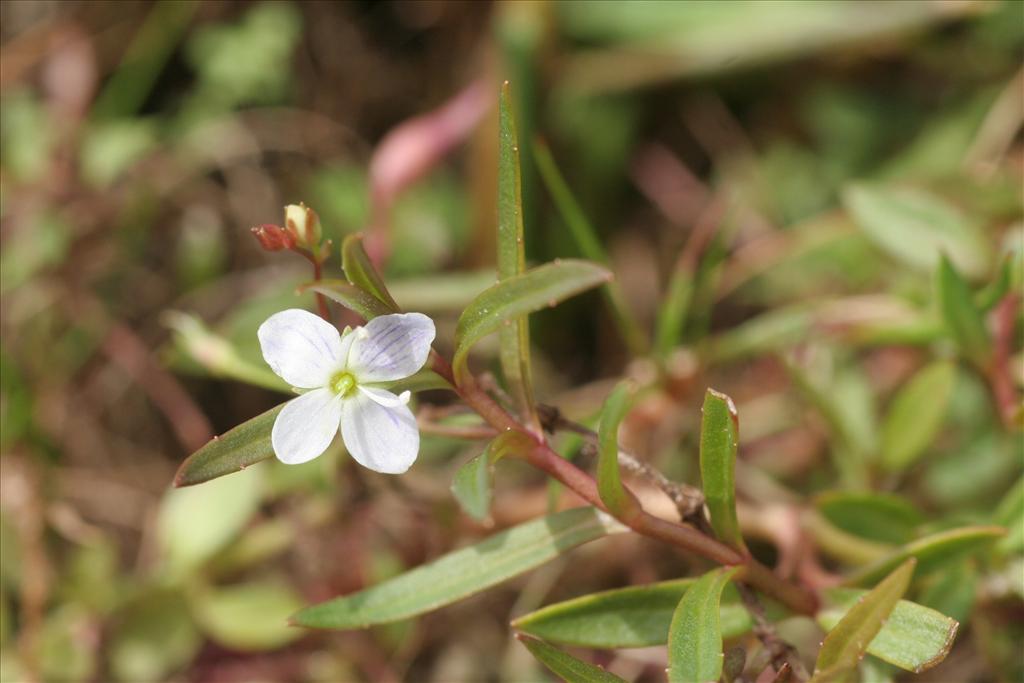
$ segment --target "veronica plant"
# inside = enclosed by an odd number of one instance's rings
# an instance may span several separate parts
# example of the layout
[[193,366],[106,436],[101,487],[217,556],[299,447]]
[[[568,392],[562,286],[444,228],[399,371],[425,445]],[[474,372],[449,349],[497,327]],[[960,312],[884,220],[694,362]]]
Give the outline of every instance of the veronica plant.
[[[320,273],[332,246],[322,240],[315,213],[304,207],[289,207],[285,227],[263,226],[255,231],[265,249],[294,251],[313,263],[315,280],[303,288],[316,294],[320,316],[296,308],[271,315],[257,331],[263,356],[274,372],[302,395],[213,440],[183,463],[175,483],[187,486],[239,470],[274,455],[285,463],[303,463],[323,453],[339,430],[347,451],[362,465],[379,473],[402,474],[415,462],[420,441],[409,389],[395,394],[393,382],[426,377],[426,386],[448,390],[481,421],[449,435],[489,441],[487,449],[455,475],[454,495],[474,517],[487,516],[494,462],[513,457],[542,471],[588,504],[520,524],[372,587],[304,608],[291,621],[308,628],[352,629],[409,618],[435,610],[539,566],[581,544],[615,533],[637,533],[719,566],[696,578],[682,577],[590,595],[549,606],[516,619],[512,626],[538,660],[568,680],[621,680],[559,649],[560,644],[608,649],[668,644],[666,669],[672,681],[733,680],[742,675],[744,660],[723,655],[729,645],[752,631],[764,654],[761,665],[799,680],[848,680],[866,654],[912,672],[940,663],[951,647],[958,625],[954,619],[903,598],[916,576],[948,560],[991,545],[1004,534],[1000,527],[976,525],[923,536],[904,544],[852,543],[822,515],[810,511],[803,526],[823,551],[859,552],[848,575],[815,581],[813,570],[784,577],[758,560],[747,541],[735,498],[740,418],[731,397],[710,389],[705,394],[699,441],[700,488],[672,481],[619,446],[618,430],[636,398],[671,374],[671,352],[683,314],[662,316],[675,321],[652,345],[627,308],[607,266],[569,258],[527,269],[524,256],[518,145],[507,85],[500,98],[498,281],[470,302],[457,321],[450,362],[433,347],[436,326],[424,314],[403,312],[355,234],[344,241],[341,252],[345,280],[323,280]],[[557,408],[538,404],[533,391],[527,315],[594,287],[604,287],[622,337],[660,367],[647,383],[622,382],[604,404],[598,432],[566,419]],[[771,619],[789,615],[812,616],[828,634],[812,671],[813,653],[799,653],[776,634]],[[864,522],[876,514],[892,520],[902,508],[879,494],[845,494],[821,502],[826,514]],[[496,331],[500,337],[499,359],[506,387],[502,391],[472,371],[470,352],[477,342]],[[546,148],[540,148],[543,170],[578,235],[597,243]],[[564,457],[552,447],[551,434],[566,430],[577,433],[599,455],[595,475]],[[653,512],[624,478],[659,488],[676,504],[678,521]],[[364,326],[337,331],[326,299],[336,301],[368,321]],[[679,278],[690,278],[699,249],[687,249]],[[603,252],[592,248],[587,253],[603,261]]]

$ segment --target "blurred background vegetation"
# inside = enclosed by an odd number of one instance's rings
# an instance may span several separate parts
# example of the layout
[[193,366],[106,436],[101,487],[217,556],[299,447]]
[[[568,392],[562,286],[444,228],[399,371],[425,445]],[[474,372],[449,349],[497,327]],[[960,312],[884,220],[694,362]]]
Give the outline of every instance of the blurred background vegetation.
[[[474,81],[496,102],[500,80],[512,81],[522,141],[544,138],[607,251],[632,313],[650,329],[673,272],[684,268],[690,301],[681,336],[664,340],[668,381],[630,417],[627,440],[674,478],[692,481],[700,400],[710,384],[736,397],[742,424],[740,495],[754,508],[801,512],[823,490],[871,488],[899,494],[904,523],[875,526],[831,518],[837,527],[870,543],[903,543],[921,532],[973,521],[1010,525],[1011,534],[987,554],[965,558],[924,586],[915,598],[965,622],[949,659],[917,680],[1004,681],[1024,679],[1024,540],[1011,488],[1023,472],[1018,405],[993,402],[990,383],[1022,385],[1020,308],[1022,224],[1024,3],[961,0],[761,2],[158,2],[7,0],[0,5],[2,73],[0,440],[0,680],[151,681],[541,680],[545,677],[508,632],[508,619],[556,598],[693,573],[684,557],[639,537],[607,539],[496,590],[412,622],[355,633],[308,633],[285,626],[287,616],[304,604],[358,589],[547,508],[549,492],[541,478],[511,465],[501,471],[492,522],[479,526],[460,513],[448,490],[452,472],[480,447],[425,435],[420,461],[406,477],[383,477],[354,466],[337,451],[299,468],[268,463],[193,489],[169,490],[176,465],[203,442],[283,400],[258,354],[255,327],[274,310],[313,303],[292,293],[309,276],[298,258],[261,252],[248,227],[282,220],[281,206],[301,200],[317,210],[333,243],[357,230],[386,231],[391,250],[385,270],[397,301],[435,317],[445,349],[462,306],[492,281],[497,132],[494,107],[455,149],[397,197],[384,227],[375,212],[373,149],[395,125],[444,105]],[[648,377],[654,364],[630,353],[596,293],[534,317],[540,398],[586,421],[621,374]],[[926,414],[892,404],[893,395],[933,359],[955,357],[954,343],[939,331],[933,272],[944,252],[987,310],[1012,302],[992,325],[1005,356],[1001,379],[965,363],[919,390]],[[534,262],[581,255],[524,145],[523,173],[527,254]],[[663,653],[640,649],[597,661],[638,680],[659,680]],[[763,529],[761,554],[777,553],[773,529]],[[794,625],[787,638],[820,639],[820,633]]]

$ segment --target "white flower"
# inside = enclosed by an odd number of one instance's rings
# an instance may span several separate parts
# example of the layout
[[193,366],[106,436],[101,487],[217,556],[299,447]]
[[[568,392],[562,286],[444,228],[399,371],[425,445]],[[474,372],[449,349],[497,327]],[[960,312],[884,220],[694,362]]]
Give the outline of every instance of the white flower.
[[374,384],[405,378],[419,371],[426,362],[435,333],[434,323],[427,316],[417,313],[384,315],[343,334],[322,318],[303,310],[290,309],[272,315],[259,328],[258,335],[263,355],[273,371],[295,388],[309,390],[286,404],[278,416],[272,430],[272,444],[277,458],[286,464],[299,464],[314,459],[326,450],[339,427],[347,450],[360,464],[377,472],[395,474],[405,472],[416,459],[419,447],[419,434],[415,418],[408,407],[409,391],[398,396]]

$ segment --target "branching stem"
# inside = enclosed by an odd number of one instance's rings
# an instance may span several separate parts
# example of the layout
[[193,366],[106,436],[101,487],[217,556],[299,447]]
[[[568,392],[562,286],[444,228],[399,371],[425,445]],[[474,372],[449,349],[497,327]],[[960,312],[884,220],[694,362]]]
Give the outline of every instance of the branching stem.
[[[698,554],[720,564],[742,567],[736,578],[773,597],[796,613],[809,615],[815,612],[818,600],[812,593],[799,586],[786,582],[752,557],[729,546],[693,527],[664,520],[639,509],[618,520],[640,534]],[[462,384],[455,384],[450,364],[436,352],[431,352],[431,368],[451,383],[465,403],[475,410],[481,417],[499,432],[514,429],[529,435],[537,445],[524,455],[527,462],[550,475],[592,505],[607,512],[606,507],[600,497],[595,479],[551,449],[541,436],[533,433],[513,417],[487,393],[469,372]]]

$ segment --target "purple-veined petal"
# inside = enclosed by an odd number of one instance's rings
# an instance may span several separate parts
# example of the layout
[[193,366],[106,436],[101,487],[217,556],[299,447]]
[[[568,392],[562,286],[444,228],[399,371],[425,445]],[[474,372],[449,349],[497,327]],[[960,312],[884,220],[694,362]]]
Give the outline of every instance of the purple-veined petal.
[[[391,400],[398,405],[385,407],[362,391],[357,391],[344,399],[342,405],[341,432],[347,450],[354,459],[368,469],[387,474],[399,474],[407,471],[418,455],[420,437],[415,418],[408,406],[401,403],[399,398],[390,393]],[[382,390],[374,390],[383,393],[389,393]]]
[[435,328],[431,318],[419,313],[383,315],[373,319],[363,328],[354,331],[355,339],[350,350],[347,368],[356,378],[359,383],[386,381],[405,378],[419,371],[426,362],[435,334]]
[[287,464],[300,464],[316,458],[324,452],[330,444],[339,427],[342,413],[342,399],[327,388],[320,388],[306,393],[290,401],[277,416],[272,429],[272,445],[277,458]]
[[289,309],[272,315],[258,328],[258,336],[264,358],[273,371],[294,387],[310,389],[326,386],[333,374],[343,367],[345,359],[345,346],[336,328],[318,316],[300,309]]

